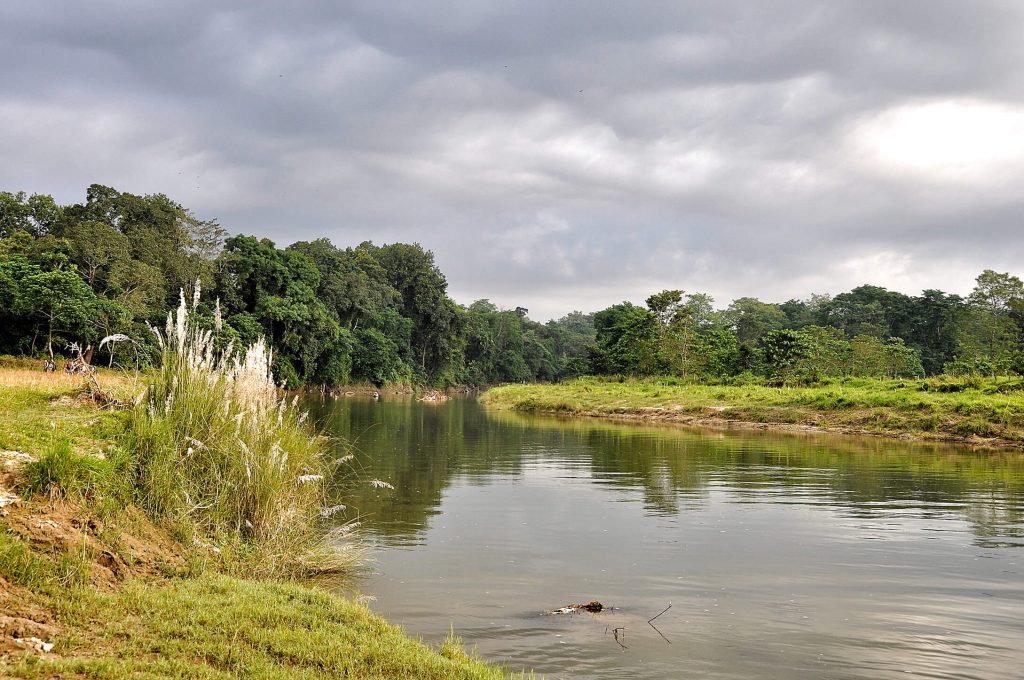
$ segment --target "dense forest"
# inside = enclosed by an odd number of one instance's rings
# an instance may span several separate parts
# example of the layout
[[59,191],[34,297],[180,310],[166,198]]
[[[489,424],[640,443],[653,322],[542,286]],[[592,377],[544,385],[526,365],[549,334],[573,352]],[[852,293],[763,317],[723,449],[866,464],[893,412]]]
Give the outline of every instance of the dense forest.
[[132,340],[98,347],[94,362],[135,366],[156,356],[152,327],[162,326],[167,310],[202,290],[199,313],[212,327],[215,315],[224,322],[219,342],[250,342],[263,335],[274,345],[276,376],[291,386],[416,383],[443,386],[556,380],[579,375],[670,375],[701,381],[765,380],[809,382],[832,376],[915,376],[943,373],[992,375],[1024,372],[1024,285],[1017,276],[985,270],[968,298],[929,289],[914,297],[867,284],[833,297],[822,295],[776,304],[745,296],[718,310],[709,295],[670,290],[650,295],[643,307],[625,301],[590,315],[577,312],[543,324],[528,319],[526,309],[502,310],[484,298],[464,307],[448,297],[446,280],[430,253],[417,244],[362,244],[341,248],[322,238],[280,248],[267,239],[229,234],[214,221],[201,219],[163,194],[139,196],[92,184],[82,204],[60,205],[47,195],[0,192],[0,353],[38,357],[66,353],[70,342],[98,346],[100,338],[120,334]]

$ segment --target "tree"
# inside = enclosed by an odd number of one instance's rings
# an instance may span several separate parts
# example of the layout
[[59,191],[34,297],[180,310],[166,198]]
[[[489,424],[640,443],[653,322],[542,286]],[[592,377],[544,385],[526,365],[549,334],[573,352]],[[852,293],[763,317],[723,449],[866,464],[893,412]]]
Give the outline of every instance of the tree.
[[[278,250],[272,241],[245,236],[236,236],[227,240],[224,251],[216,263],[217,293],[221,298],[230,324],[235,319],[244,324],[255,319],[277,352],[277,372],[293,384],[303,383],[316,374],[325,355],[339,338],[340,327],[316,293],[320,280],[320,272],[312,261],[300,252]],[[240,335],[248,331],[239,328]]]
[[876,286],[863,285],[836,296],[821,306],[820,317],[822,322],[843,330],[849,339],[862,334],[882,339],[893,335],[903,337],[910,333],[912,301],[908,296]]
[[700,373],[705,359],[694,350],[701,344],[701,334],[709,329],[713,313],[712,298],[706,294],[696,293],[683,297],[683,292],[678,290],[666,290],[647,298],[647,305],[658,324],[660,362],[666,369],[684,376]]
[[380,329],[381,318],[388,310],[400,307],[402,300],[401,294],[390,285],[386,271],[371,253],[373,244],[363,244],[356,248],[339,249],[326,239],[318,239],[311,242],[297,242],[287,249],[301,253],[314,262],[321,274],[317,295],[333,312],[341,326],[353,331],[363,326],[369,325]]
[[811,325],[800,330],[807,340],[806,354],[798,361],[798,369],[808,380],[817,380],[826,376],[839,376],[848,374],[850,370],[852,348],[843,331],[835,327]]
[[[516,311],[501,311],[487,299],[473,302],[465,311],[464,332],[465,341],[464,345],[465,379],[476,384],[491,384],[503,382],[518,382],[535,379],[545,360],[543,346],[530,347],[537,366],[531,368],[526,359],[527,334],[523,323],[528,321]],[[531,336],[536,346],[541,342],[535,336]]]
[[743,297],[733,301],[725,312],[724,317],[730,327],[734,329],[737,337],[737,341],[742,345],[753,348],[761,336],[770,331],[781,330],[788,326],[789,320],[786,314],[778,305],[766,303],[751,297]]
[[367,380],[379,386],[406,380],[410,377],[407,373],[402,373],[400,368],[406,366],[398,356],[398,348],[394,342],[378,330],[370,328],[363,328],[356,331],[352,359],[352,375],[357,379]]
[[459,351],[460,317],[457,306],[447,296],[447,280],[435,264],[433,254],[418,244],[396,243],[375,248],[367,246],[368,250],[386,271],[389,283],[401,296],[401,314],[412,321],[409,359],[423,379],[441,382],[454,382],[454,370]]
[[96,318],[98,310],[98,301],[94,293],[74,270],[63,270],[45,271],[37,270],[20,280],[20,295],[15,301],[14,309],[31,318],[40,319],[39,325],[45,325],[48,354],[54,356],[53,345],[55,335],[62,334],[74,340],[91,340],[96,335],[90,325]]
[[591,360],[592,370],[597,373],[617,373],[639,375],[649,375],[659,372],[658,356],[660,333],[656,314],[627,302],[623,302],[596,313],[594,317],[596,344]]
[[912,299],[912,330],[906,340],[907,344],[920,352],[923,370],[930,375],[941,373],[945,365],[954,360],[957,352],[957,330],[964,320],[965,312],[963,299],[957,295],[947,294],[938,290],[930,289],[922,292],[921,296]]
[[165,279],[157,267],[133,260],[117,260],[111,266],[103,293],[111,296],[130,311],[136,318],[145,319],[159,315],[165,308],[165,301],[167,297],[167,287]]
[[66,238],[71,242],[73,258],[83,274],[87,283],[95,290],[102,288],[108,279],[111,267],[116,264],[131,267],[130,245],[128,238],[109,225],[95,220],[83,220],[68,227],[65,231]]
[[208,289],[214,281],[213,260],[219,253],[225,232],[215,221],[197,219],[184,207],[162,194],[139,196],[94,183],[87,190],[85,203],[67,207],[64,211],[59,226],[60,235],[65,235],[84,220],[105,224],[128,239],[131,259],[156,268],[166,282],[167,296],[164,304],[173,305],[179,290],[184,290],[189,296],[197,279]]
[[976,285],[968,299],[969,306],[968,323],[964,324],[960,339],[961,354],[966,358],[976,356],[985,358],[990,365],[992,373],[1008,369],[1021,343],[1021,327],[1015,322],[1014,310],[1024,302],[1024,284],[1018,277],[985,269],[976,279]]
[[51,196],[35,194],[27,197],[24,192],[13,193],[9,192],[0,192],[0,238],[5,238],[19,231],[25,232],[37,237],[48,234],[62,217],[62,211]]
[[579,311],[575,311],[559,319],[550,321],[545,324],[546,334],[550,340],[553,352],[558,362],[557,378],[568,377],[576,377],[586,372],[588,356],[596,345],[596,333],[594,325],[594,314],[585,314]]
[[804,331],[790,330],[770,331],[759,340],[759,347],[765,372],[769,376],[786,380],[790,378],[796,373],[801,361],[808,357],[811,347],[810,339]]

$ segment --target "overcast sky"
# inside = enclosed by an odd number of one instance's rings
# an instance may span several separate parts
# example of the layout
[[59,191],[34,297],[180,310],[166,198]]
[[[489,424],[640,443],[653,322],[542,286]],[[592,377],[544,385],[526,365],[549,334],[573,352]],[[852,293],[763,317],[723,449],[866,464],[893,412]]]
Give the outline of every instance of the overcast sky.
[[722,307],[739,295],[777,301],[873,283],[910,293],[933,287],[966,294],[985,267],[1024,275],[1024,3],[1019,0],[687,1],[502,1],[178,0],[174,2],[5,0],[0,6],[0,190],[46,193],[65,203],[84,201],[85,186],[97,182],[135,193],[165,193],[203,218],[217,218],[228,231],[271,237],[280,245],[326,235],[339,246],[413,240],[434,251],[457,302],[487,297],[503,307],[525,306],[540,320],[578,309],[590,311],[667,288],[709,292]]

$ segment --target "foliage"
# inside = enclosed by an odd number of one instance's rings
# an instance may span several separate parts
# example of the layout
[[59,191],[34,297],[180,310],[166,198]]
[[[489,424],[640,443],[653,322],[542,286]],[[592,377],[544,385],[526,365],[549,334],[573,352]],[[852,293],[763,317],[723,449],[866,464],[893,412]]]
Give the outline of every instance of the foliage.
[[[96,184],[88,187],[84,203],[62,206],[46,195],[0,192],[0,351],[35,356],[52,351],[58,354],[72,341],[84,346],[119,332],[136,338],[144,324],[157,322],[180,288],[190,297],[196,281],[220,297],[225,327],[218,341],[252,343],[263,337],[276,348],[274,373],[290,387],[367,382],[379,385],[410,382],[440,386],[531,381],[553,382],[585,374],[643,376],[669,374],[689,379],[720,381],[746,373],[785,382],[811,382],[829,377],[937,375],[945,370],[996,375],[1024,372],[1024,285],[1016,275],[985,270],[968,298],[928,289],[916,297],[866,284],[833,296],[815,294],[777,304],[742,296],[718,312],[708,294],[670,289],[648,296],[645,308],[627,301],[590,314],[576,312],[540,325],[522,307],[504,309],[484,299],[462,308],[448,296],[446,278],[430,252],[418,244],[365,242],[342,249],[326,239],[296,242],[283,250],[270,240],[241,235],[228,238],[216,222],[203,220],[162,194],[139,196]],[[143,365],[158,353],[149,336],[131,357],[121,352],[116,360]],[[97,361],[115,362],[109,346],[97,352]],[[215,310],[200,304],[196,314],[210,320]]]
[[109,460],[74,452],[68,440],[62,440],[51,447],[36,459],[26,464],[23,473],[24,480],[21,485],[25,492],[31,494],[40,493],[59,498],[90,495],[97,488],[109,484],[112,476],[109,471],[112,465]]

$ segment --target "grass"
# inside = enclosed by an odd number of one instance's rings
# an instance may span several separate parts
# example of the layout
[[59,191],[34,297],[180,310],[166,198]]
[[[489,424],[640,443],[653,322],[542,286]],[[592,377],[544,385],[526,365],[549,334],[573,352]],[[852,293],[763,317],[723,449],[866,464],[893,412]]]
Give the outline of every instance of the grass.
[[60,440],[47,449],[38,458],[24,465],[20,489],[29,496],[43,494],[53,498],[87,498],[99,495],[114,497],[126,503],[129,494],[122,470],[116,469],[119,456],[113,455],[102,458],[86,454],[76,453],[68,440]]
[[673,379],[626,380],[622,382],[587,378],[555,385],[510,385],[492,389],[481,397],[492,408],[579,415],[638,418],[663,421],[712,423],[729,421],[788,426],[807,426],[830,430],[930,439],[969,440],[1011,445],[1024,445],[1024,391],[1020,380],[941,377],[923,380],[848,379],[807,387],[734,386],[683,384]]
[[45,660],[32,656],[5,669],[10,677],[35,678],[65,677],[118,678],[315,678],[494,679],[509,677],[506,672],[473,659],[457,644],[445,644],[438,652],[408,637],[364,607],[322,591],[294,584],[243,580],[220,574],[208,574],[195,579],[173,579],[156,587],[137,582],[129,583],[115,593],[82,592],[70,617],[81,631],[99,631],[89,639],[87,655]]
[[49,555],[35,551],[23,541],[10,533],[4,525],[0,522],[0,574],[13,583],[41,593],[58,593],[67,588],[81,585],[87,582],[90,570],[87,560],[82,556],[75,556],[65,553]]
[[[122,412],[97,409],[75,398],[87,388],[83,377],[56,373],[45,373],[40,369],[0,368],[0,446],[0,450],[38,451],[51,446],[58,441],[67,440],[76,453],[103,455],[124,431],[128,415]],[[128,381],[115,373],[102,370],[97,373],[102,388],[115,391],[127,389]]]
[[297,401],[281,395],[271,373],[272,355],[261,340],[236,355],[230,347],[218,352],[214,332],[191,327],[184,297],[172,325],[169,320],[166,336],[160,336],[163,352],[161,368],[152,376],[137,408],[132,412],[128,429],[128,448],[132,453],[138,500],[149,513],[167,520],[186,533],[185,541],[213,541],[225,555],[233,573],[246,576],[287,577],[351,570],[361,561],[358,549],[342,549],[324,539],[325,481],[330,470],[322,441],[296,407]]

